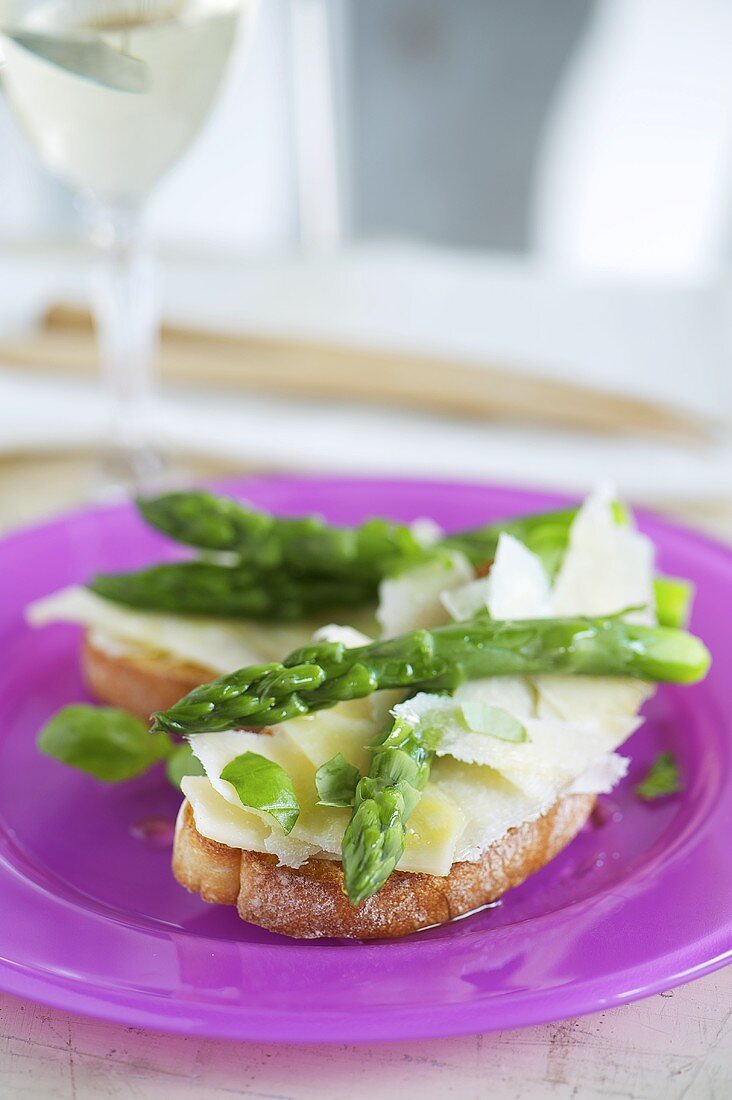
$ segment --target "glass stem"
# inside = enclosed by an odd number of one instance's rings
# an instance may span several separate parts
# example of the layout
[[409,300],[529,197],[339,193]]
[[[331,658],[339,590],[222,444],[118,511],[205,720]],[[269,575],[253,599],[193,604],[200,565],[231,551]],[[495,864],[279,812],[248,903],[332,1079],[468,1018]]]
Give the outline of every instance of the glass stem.
[[158,318],[152,257],[145,243],[139,216],[135,210],[101,208],[93,216],[93,239],[100,252],[94,284],[94,309],[103,380],[109,405],[109,424],[102,456],[102,474],[105,489],[135,492],[150,486],[161,472],[161,459],[152,445],[150,407],[153,394],[153,367],[157,349]]

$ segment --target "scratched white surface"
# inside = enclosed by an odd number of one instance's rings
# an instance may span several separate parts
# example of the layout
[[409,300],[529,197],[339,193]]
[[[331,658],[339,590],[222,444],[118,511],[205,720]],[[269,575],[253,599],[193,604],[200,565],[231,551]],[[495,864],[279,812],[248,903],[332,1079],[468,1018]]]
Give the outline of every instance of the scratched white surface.
[[[586,1017],[523,1030],[448,1039],[374,1045],[325,1047],[235,1043],[170,1036],[90,1020],[0,994],[0,1100],[231,1100],[232,1096],[261,1100],[452,1100],[604,1100],[621,1097],[636,1100],[730,1100],[732,1096],[732,966],[675,990],[636,1003]],[[71,461],[0,462],[0,526],[8,527],[74,502],[89,472]],[[688,519],[732,539],[732,507],[727,502],[699,507],[687,502],[677,510]]]
[[392,1097],[473,1100],[598,1100],[618,1096],[644,1100],[728,1100],[732,1093],[732,971],[731,967],[693,983],[638,1003],[591,1016],[529,1029],[450,1039],[365,1046],[348,1045],[329,1047],[250,1044],[180,1038],[88,1020],[0,995],[0,1096],[5,1100],[220,1100],[241,1096],[257,1100],[387,1100]]

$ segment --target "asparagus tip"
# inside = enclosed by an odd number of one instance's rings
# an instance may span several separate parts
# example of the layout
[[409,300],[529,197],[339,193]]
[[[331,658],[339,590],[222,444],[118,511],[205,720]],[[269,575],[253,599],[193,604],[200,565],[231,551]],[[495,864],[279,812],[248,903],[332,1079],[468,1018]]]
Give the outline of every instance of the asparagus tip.
[[681,684],[694,684],[705,678],[711,663],[711,655],[705,644],[697,636],[678,629],[661,627],[656,630],[648,642],[643,662],[649,678],[662,682],[669,681]]

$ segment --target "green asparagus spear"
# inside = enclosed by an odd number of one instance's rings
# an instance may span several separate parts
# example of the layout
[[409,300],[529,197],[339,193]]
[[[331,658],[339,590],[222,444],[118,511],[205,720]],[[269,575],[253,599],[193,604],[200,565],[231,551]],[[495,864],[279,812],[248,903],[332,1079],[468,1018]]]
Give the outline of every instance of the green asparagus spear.
[[[166,567],[137,574],[98,578],[90,587],[108,598],[146,610],[161,610],[176,613],[293,620],[326,606],[346,608],[376,602],[379,581],[390,572],[413,565],[441,549],[460,550],[477,567],[493,559],[501,533],[509,533],[538,554],[551,576],[557,573],[568,544],[569,533],[578,509],[570,508],[499,521],[444,538],[434,549],[422,548],[410,527],[374,518],[355,528],[336,527],[318,518],[284,519],[250,509],[238,501],[204,492],[179,492],[137,501],[140,512],[149,524],[180,542],[206,550],[233,552],[242,559],[234,572],[214,568]],[[685,626],[693,588],[684,581],[661,577],[656,579],[656,611],[660,625]],[[618,522],[628,522],[628,514],[621,504],[614,505]]]
[[[198,491],[173,493],[137,501],[139,510],[147,523],[177,541],[203,549],[234,552],[247,564],[270,568],[281,567],[306,574],[356,575],[378,581],[389,571],[423,559],[430,551],[423,547],[409,526],[373,518],[354,528],[338,527],[313,516],[301,519],[281,518],[249,508],[236,500]],[[576,507],[490,523],[443,539],[439,546],[464,552],[474,566],[493,559],[501,533],[508,532],[538,553],[551,573],[557,570],[567,546],[570,528],[578,511]]]
[[357,785],[352,816],[342,841],[342,858],[345,890],[352,904],[357,905],[381,889],[403,854],[406,838],[406,823],[417,803],[429,777],[434,748],[429,738],[398,717],[383,739],[373,752],[369,775],[362,778]]
[[440,543],[441,547],[462,551],[475,567],[490,561],[495,557],[500,535],[504,533],[512,535],[540,557],[550,575],[554,575],[558,570],[567,547],[571,527],[579,508],[570,508],[562,510],[535,514],[496,522],[443,538]]
[[471,620],[434,629],[417,631],[349,650],[341,643],[324,643],[303,647],[290,654],[283,663],[245,668],[195,689],[169,710],[155,715],[154,729],[187,734],[245,726],[253,728],[276,723],[384,689],[452,690],[465,679],[553,672],[596,675],[619,675],[654,681],[695,682],[706,674],[710,657],[702,641],[683,631],[625,623],[619,617],[501,621],[482,615]]
[[402,857],[406,840],[406,824],[426,785],[435,750],[428,735],[408,724],[404,718],[395,718],[394,722],[372,754],[370,772],[359,781],[350,821],[343,836],[341,852],[346,892],[352,905],[357,905],[381,889]]
[[[89,588],[100,596],[142,610],[177,614],[284,621],[297,621],[330,608],[342,610],[365,606],[376,600],[376,585],[357,577],[337,576],[302,577],[290,575],[279,570],[260,571],[242,566],[226,566],[208,562],[196,561],[155,566],[137,572],[99,575],[90,582]],[[692,589],[688,582],[659,576],[655,581],[656,611],[660,625],[682,627],[686,625]]]
[[177,541],[203,549],[237,553],[247,565],[270,570],[283,568],[294,574],[339,576],[371,580],[374,586],[395,565],[420,560],[424,553],[423,547],[409,526],[375,518],[353,528],[332,525],[315,516],[300,518],[280,518],[250,508],[235,500],[199,491],[171,493],[138,501],[139,511],[147,523]]
[[[338,527],[317,517],[281,518],[249,508],[237,500],[199,491],[171,493],[138,501],[139,511],[147,523],[177,541],[205,550],[228,551],[239,555],[243,563],[268,568],[283,566],[312,575],[358,574],[379,581],[388,570],[410,564],[430,554],[417,540],[411,527],[374,518],[355,528]],[[566,549],[570,530],[579,508],[573,507],[497,521],[442,538],[438,547],[462,551],[476,567],[493,559],[501,533],[510,533],[540,556],[551,573],[555,571]],[[618,522],[628,522],[628,513],[621,504],[614,505]]]
[[694,585],[684,579],[662,576],[657,576],[654,581],[655,605],[656,615],[659,625],[683,628],[688,625],[694,592]]
[[362,606],[372,599],[371,585],[358,578],[338,577],[293,578],[279,570],[259,571],[243,566],[233,567],[200,560],[159,565],[135,572],[97,575],[89,584],[90,590],[103,597],[141,610],[181,614],[280,621],[300,620],[328,608],[342,609]]

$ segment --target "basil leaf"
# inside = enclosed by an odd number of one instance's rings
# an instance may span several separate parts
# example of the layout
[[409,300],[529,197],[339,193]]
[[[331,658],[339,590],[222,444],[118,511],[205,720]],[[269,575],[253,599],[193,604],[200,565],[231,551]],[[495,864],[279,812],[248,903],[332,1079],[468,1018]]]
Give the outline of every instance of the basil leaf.
[[290,833],[299,818],[300,808],[291,778],[280,765],[256,753],[245,752],[228,763],[221,773],[220,778],[231,783],[234,787],[242,805],[268,813],[279,823],[286,834]]
[[669,752],[662,752],[657,756],[643,781],[635,787],[635,794],[642,799],[648,801],[661,797],[679,792],[681,788],[679,768],[674,756]]
[[186,776],[197,776],[204,775],[205,771],[199,759],[194,755],[190,745],[186,741],[173,749],[166,763],[166,774],[173,787],[180,788],[182,779]]
[[37,744],[41,752],[65,764],[76,768],[106,782],[118,782],[142,774],[158,761],[168,757],[173,748],[166,734],[152,735],[144,722],[120,709],[94,707],[82,704],[66,706],[52,718],[40,732]]
[[319,798],[318,805],[336,807],[348,807],[353,805],[356,787],[360,778],[360,773],[357,767],[346,760],[340,752],[318,768],[315,775],[315,783]]
[[461,706],[463,717],[471,731],[489,735],[501,740],[516,743],[527,742],[531,740],[523,724],[513,715],[502,708],[475,699],[465,701]]

